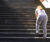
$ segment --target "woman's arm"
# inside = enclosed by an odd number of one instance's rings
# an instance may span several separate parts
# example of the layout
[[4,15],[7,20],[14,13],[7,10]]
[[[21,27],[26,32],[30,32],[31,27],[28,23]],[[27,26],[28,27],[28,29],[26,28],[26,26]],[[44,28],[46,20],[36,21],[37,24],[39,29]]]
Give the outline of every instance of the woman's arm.
[[37,20],[38,14],[37,10],[35,14],[36,18]]

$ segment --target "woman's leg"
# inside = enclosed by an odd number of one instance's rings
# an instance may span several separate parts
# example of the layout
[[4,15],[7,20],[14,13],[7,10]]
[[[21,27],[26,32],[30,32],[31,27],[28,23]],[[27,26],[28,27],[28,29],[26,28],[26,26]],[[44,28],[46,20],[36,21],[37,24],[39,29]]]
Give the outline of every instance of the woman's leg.
[[36,21],[36,33],[39,33],[39,28],[42,21],[41,15]]
[[45,39],[47,36],[47,24],[48,18],[45,16],[44,16],[42,24],[43,29],[43,33],[45,35],[43,35]]
[[46,22],[44,22],[42,23],[43,31],[43,35],[44,33],[43,37],[46,38],[47,37],[47,33]]
[[40,34],[39,33],[39,27],[38,20],[36,20],[36,33]]

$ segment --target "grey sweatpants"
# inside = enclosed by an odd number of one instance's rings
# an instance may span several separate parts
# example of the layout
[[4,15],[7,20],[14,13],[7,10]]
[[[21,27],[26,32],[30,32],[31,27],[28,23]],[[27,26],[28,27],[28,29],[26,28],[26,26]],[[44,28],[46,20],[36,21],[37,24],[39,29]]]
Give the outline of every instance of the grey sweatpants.
[[43,23],[42,24],[43,30],[43,35],[44,33],[43,37],[46,38],[47,36],[47,29],[46,25],[47,27],[48,16],[44,16],[46,15],[42,16],[44,15],[41,16],[39,17],[37,21],[36,19],[36,33],[39,33],[39,26],[40,26],[39,22]]

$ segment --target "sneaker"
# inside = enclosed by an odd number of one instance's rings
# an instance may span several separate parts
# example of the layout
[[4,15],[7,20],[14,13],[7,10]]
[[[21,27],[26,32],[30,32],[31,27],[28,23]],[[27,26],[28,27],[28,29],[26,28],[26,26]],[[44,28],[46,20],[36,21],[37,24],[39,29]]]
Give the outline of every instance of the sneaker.
[[39,37],[39,33],[35,33],[35,37]]

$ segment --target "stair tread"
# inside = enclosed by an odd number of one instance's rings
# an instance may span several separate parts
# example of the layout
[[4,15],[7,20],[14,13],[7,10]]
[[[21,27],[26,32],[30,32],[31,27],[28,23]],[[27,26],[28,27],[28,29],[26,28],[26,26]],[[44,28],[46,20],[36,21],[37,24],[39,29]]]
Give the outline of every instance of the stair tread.
[[[27,30],[27,31],[34,30],[35,31],[37,29],[0,29],[1,30],[6,30],[4,31],[9,30],[22,30],[20,31],[24,30],[22,31]],[[49,31],[50,31],[50,29],[46,29]],[[38,30],[42,30],[44,29],[40,29]]]
[[[39,39],[43,39],[43,37],[0,37],[1,38],[11,38],[15,39],[13,38],[18,39],[30,39],[32,38],[36,39],[34,38]],[[50,39],[50,37],[46,37],[46,39]]]
[[[33,32],[0,32],[0,34],[36,34]],[[40,33],[38,34],[42,34],[44,33]],[[50,33],[46,33],[49,34],[50,36]]]

